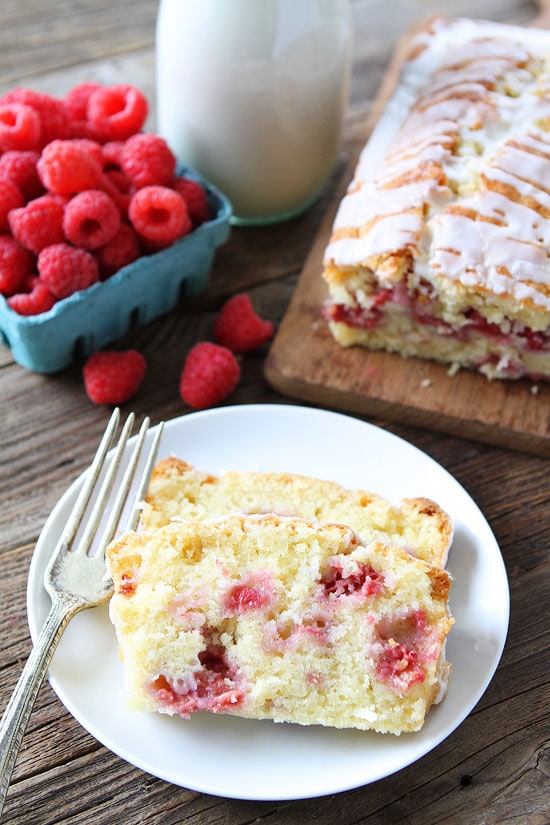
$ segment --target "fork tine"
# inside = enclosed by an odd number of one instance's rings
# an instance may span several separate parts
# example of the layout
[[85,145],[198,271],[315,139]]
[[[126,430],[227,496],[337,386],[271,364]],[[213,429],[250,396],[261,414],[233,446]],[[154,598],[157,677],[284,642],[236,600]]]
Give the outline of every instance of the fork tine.
[[95,455],[86,475],[86,479],[81,489],[59,542],[58,546],[69,547],[74,540],[85,513],[91,496],[103,466],[107,452],[120,419],[120,410],[115,408],[98,447]]
[[[112,539],[114,535],[121,517],[136,470],[150,423],[149,417],[146,417],[142,423],[130,460],[126,468],[118,489],[116,497],[112,507],[110,515],[101,540],[99,546],[102,551]],[[136,495],[140,496],[141,484]]]
[[112,490],[135,417],[134,413],[130,413],[127,418],[122,430],[112,459],[109,464],[107,472],[101,486],[82,536],[77,546],[73,548],[73,552],[83,554],[89,551],[97,533],[98,527],[105,511],[105,507]]
[[160,441],[163,433],[164,426],[164,422],[160,422],[157,427],[156,431],[138,487],[134,501],[135,505],[127,523],[126,529],[131,530],[135,530],[138,524],[142,507],[142,502],[145,496],[149,483],[152,471],[157,458]]

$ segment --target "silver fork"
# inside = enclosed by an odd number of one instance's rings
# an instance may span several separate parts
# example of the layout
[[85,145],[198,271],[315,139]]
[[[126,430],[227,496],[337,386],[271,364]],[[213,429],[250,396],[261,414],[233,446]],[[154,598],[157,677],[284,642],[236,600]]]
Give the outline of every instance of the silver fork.
[[[115,534],[128,503],[150,422],[147,417],[143,422],[125,469],[120,466],[135,418],[131,412],[122,428],[118,442],[109,461],[108,453],[120,420],[120,411],[115,409],[96,452],[67,523],[47,565],[44,576],[44,586],[52,601],[48,616],[28,659],[0,723],[0,815],[2,811],[16,759],[33,706],[58,642],[71,619],[80,611],[107,602],[112,592],[112,583],[107,574],[104,551]],[[139,520],[140,502],[145,495],[158,450],[163,428],[162,422],[158,427],[146,456],[145,465],[139,478],[135,495],[131,497],[131,512],[124,529],[136,529]]]

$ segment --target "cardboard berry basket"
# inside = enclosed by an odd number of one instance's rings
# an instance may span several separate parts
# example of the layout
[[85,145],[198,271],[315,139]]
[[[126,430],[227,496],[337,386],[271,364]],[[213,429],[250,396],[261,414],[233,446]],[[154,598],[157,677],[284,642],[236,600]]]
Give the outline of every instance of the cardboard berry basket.
[[39,373],[57,372],[121,337],[133,328],[140,327],[171,310],[185,297],[197,295],[206,285],[216,249],[229,238],[231,205],[225,196],[195,172],[180,165],[176,173],[193,178],[205,187],[211,211],[212,218],[164,250],[141,258],[120,270],[108,279],[59,301],[49,311],[33,316],[23,316],[10,309],[4,297],[0,295],[0,342],[11,348],[14,360],[23,367]]

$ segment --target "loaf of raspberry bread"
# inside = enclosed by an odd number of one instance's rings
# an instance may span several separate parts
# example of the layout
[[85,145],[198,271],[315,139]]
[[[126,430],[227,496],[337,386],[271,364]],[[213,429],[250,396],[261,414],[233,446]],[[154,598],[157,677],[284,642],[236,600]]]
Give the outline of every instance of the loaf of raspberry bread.
[[370,730],[396,734],[420,730],[430,707],[444,697],[449,667],[444,658],[445,640],[453,621],[448,610],[449,574],[402,551],[375,541],[367,547],[348,526],[275,516],[236,516],[201,522],[175,522],[151,531],[126,533],[108,547],[108,562],[115,589],[109,606],[124,665],[126,700],[131,708],[186,717],[199,710],[281,722]]
[[345,346],[355,345],[449,363],[451,372],[465,366],[492,378],[529,378],[537,381],[550,380],[550,40],[547,31],[462,19],[434,19],[414,40],[394,93],[361,154],[352,180],[338,210],[324,258],[324,278],[329,290],[324,312],[335,340]]
[[247,472],[229,471],[217,476],[195,468],[181,459],[172,457],[159,461],[154,470],[143,509],[141,522],[144,529],[155,529],[172,521],[185,520],[201,520],[233,514],[252,514],[273,513],[283,516],[297,516],[311,520],[342,523],[350,527],[367,543],[374,540],[400,547],[435,566],[444,567],[452,538],[452,525],[449,516],[434,502],[425,498],[405,499],[398,508],[375,494],[359,490],[348,490],[332,482],[287,473]]

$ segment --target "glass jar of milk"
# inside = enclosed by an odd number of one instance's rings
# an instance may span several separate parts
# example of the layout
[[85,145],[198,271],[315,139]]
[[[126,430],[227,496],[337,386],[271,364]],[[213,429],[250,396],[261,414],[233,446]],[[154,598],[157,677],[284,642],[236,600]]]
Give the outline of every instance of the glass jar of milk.
[[277,222],[301,213],[317,198],[338,157],[344,111],[347,102],[351,61],[352,25],[348,0],[161,0],[157,20],[156,62],[157,66],[157,128],[181,161],[192,166],[224,192],[233,204],[235,223],[251,224]]

